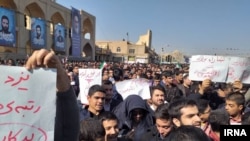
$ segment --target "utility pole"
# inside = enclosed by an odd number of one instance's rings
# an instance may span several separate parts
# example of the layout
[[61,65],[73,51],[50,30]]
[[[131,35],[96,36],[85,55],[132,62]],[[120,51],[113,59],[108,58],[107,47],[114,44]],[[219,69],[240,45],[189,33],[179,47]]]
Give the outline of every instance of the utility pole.
[[161,63],[162,65],[163,58],[164,48],[162,48],[161,59]]
[[127,37],[127,42],[129,42],[129,33],[128,32],[126,33]]

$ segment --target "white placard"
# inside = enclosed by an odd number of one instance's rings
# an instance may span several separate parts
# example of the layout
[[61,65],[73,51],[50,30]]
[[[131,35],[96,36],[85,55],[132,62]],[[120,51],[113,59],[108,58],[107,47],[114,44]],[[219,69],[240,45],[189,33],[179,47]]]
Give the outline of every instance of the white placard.
[[192,56],[190,64],[189,74],[189,78],[192,80],[198,81],[202,81],[207,78],[212,80],[214,82],[234,82],[235,80],[239,80],[243,83],[250,84],[250,58],[239,57],[223,56],[219,56],[199,55],[194,55],[196,56]]
[[101,85],[102,79],[102,70],[100,69],[79,69],[79,77],[80,93],[80,97],[81,103],[86,104],[88,104],[87,98],[88,92],[90,87],[96,84],[97,84]]
[[248,58],[232,57],[230,59],[228,75],[227,82],[234,82],[236,80],[241,80],[243,84],[244,83],[250,83],[250,59]]
[[189,74],[189,78],[192,80],[198,81],[202,81],[205,79],[210,79],[215,82],[225,82],[227,75],[228,69],[229,59],[228,57],[218,56],[200,55],[195,55],[197,56],[192,56],[190,65]]
[[4,66],[0,66],[0,73],[1,71],[0,79],[1,83],[0,88],[1,92],[0,93],[0,140],[4,140],[8,141],[13,140],[21,141],[25,140],[54,141],[54,131],[56,108],[56,69],[35,69],[31,71],[27,71],[24,67]]
[[151,83],[150,82],[149,80],[143,78],[139,78],[137,79],[123,80],[123,81],[115,83],[118,94],[119,92],[123,98],[124,99],[128,96],[132,94],[135,94],[140,96],[144,99],[149,99],[150,97],[150,88],[149,88]]

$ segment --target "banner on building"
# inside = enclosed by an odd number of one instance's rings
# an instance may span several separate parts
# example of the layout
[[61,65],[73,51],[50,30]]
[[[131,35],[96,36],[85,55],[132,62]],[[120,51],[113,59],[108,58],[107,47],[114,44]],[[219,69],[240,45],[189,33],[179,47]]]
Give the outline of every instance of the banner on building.
[[16,26],[15,19],[15,12],[11,10],[0,7],[1,26],[0,29],[0,44],[1,46],[16,47],[16,33],[15,24]]
[[31,47],[34,49],[38,49],[45,48],[46,46],[46,22],[40,18],[31,18],[31,37],[30,35],[31,39],[30,38],[31,42]]
[[58,51],[65,51],[65,47],[66,43],[65,40],[66,42],[65,35],[65,27],[63,26],[64,25],[58,24],[56,26],[55,24],[54,37],[55,50]]
[[72,8],[71,15],[71,20],[72,24],[71,31],[72,49],[72,56],[79,57],[81,56],[81,24],[80,11],[74,8]]

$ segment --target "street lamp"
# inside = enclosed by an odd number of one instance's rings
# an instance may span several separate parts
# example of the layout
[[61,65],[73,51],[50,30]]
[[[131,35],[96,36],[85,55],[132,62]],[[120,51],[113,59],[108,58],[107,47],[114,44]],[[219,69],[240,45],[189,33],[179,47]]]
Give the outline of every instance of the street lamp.
[[162,48],[161,59],[161,63],[162,65],[163,58],[164,48]]

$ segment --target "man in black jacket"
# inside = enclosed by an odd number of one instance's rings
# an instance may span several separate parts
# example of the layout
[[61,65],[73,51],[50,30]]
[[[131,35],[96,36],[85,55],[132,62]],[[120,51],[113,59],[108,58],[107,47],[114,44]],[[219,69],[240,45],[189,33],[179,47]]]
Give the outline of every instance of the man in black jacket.
[[87,97],[88,103],[88,105],[83,108],[80,108],[80,121],[81,121],[88,118],[92,118],[99,119],[99,115],[106,110],[104,109],[105,97],[105,91],[103,87],[101,85],[95,84],[96,85],[92,85],[89,89]]
[[166,103],[167,104],[163,104],[158,107],[155,112],[155,125],[148,129],[147,130],[144,134],[141,139],[143,141],[162,141],[167,139],[169,134],[173,130],[172,119],[169,114],[168,111],[168,104]]
[[167,102],[171,102],[173,98],[183,96],[183,94],[181,90],[173,83],[173,72],[168,70],[167,71],[163,71],[162,74],[162,81],[160,83],[165,89],[166,94],[165,95],[165,99]]
[[106,93],[104,94],[106,94],[105,97],[105,102],[104,107],[105,111],[111,111],[119,104],[120,104],[121,101],[118,100],[113,97],[114,96],[113,85],[111,81],[109,80],[103,80],[102,82],[102,86],[104,89]]

